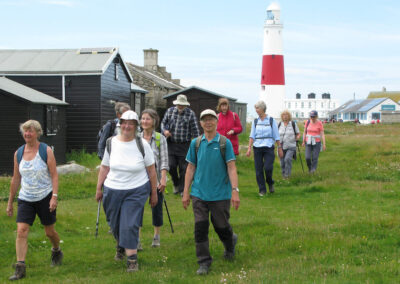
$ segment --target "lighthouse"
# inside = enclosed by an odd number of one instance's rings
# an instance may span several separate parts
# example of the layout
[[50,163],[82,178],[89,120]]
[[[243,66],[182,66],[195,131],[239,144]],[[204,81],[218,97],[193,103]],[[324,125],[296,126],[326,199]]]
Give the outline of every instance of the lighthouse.
[[276,3],[271,3],[267,9],[267,18],[265,22],[264,29],[263,54],[262,64],[261,85],[260,100],[263,100],[267,106],[267,113],[271,116],[277,119],[280,119],[280,113],[284,110],[285,90],[284,62],[283,53],[283,45],[282,34],[283,26],[280,17],[280,6]]

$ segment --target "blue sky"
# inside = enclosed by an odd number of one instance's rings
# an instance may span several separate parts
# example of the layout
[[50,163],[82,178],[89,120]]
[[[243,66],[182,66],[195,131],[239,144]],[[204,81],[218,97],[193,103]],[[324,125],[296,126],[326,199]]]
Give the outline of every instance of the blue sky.
[[[174,78],[179,78],[185,86],[196,85],[249,103],[248,110],[252,113],[254,103],[258,100],[260,87],[263,29],[267,6],[273,1],[204,0],[200,1],[182,0],[123,1],[65,0],[0,0],[2,35],[0,41],[0,48],[24,49],[33,48],[71,48],[117,46],[125,60],[139,65],[143,64],[143,49],[152,48],[159,50],[159,64],[166,67]],[[388,91],[400,89],[400,1],[391,0],[373,1],[350,0],[324,1],[308,1],[282,0],[277,2],[281,7],[281,16],[284,26],[283,32],[286,85],[286,98],[294,98],[298,91],[304,96],[313,91],[319,96],[324,92],[328,92],[342,103],[352,98],[354,93],[357,98],[365,98],[370,91],[381,90],[384,85]]]

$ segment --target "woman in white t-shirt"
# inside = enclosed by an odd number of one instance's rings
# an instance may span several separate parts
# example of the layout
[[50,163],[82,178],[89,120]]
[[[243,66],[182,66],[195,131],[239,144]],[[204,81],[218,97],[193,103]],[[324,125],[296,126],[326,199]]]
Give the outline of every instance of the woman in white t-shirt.
[[[151,206],[154,207],[157,203],[157,181],[154,156],[150,146],[146,141],[137,136],[138,116],[134,111],[128,110],[120,117],[121,133],[115,137],[109,138],[99,172],[96,194],[96,200],[99,201],[103,199],[103,205],[107,220],[114,236],[118,243],[117,252],[115,258],[117,260],[123,260],[125,253],[127,257],[127,272],[133,272],[138,270],[137,251],[139,225],[143,208],[151,190],[150,201]],[[101,191],[103,186],[104,192]]]

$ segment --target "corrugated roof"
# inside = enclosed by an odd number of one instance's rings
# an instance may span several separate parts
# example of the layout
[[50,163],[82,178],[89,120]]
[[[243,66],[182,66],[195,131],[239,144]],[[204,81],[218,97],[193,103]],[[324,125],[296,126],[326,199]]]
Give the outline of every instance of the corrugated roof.
[[64,105],[69,105],[62,101],[57,99],[38,91],[21,84],[9,79],[4,77],[0,77],[0,89],[5,91],[18,97],[36,104],[41,104]]
[[[112,47],[105,48],[66,49],[41,49],[19,50],[0,50],[0,74],[4,75],[19,74],[55,74],[59,75],[66,74],[103,74],[109,65],[119,52],[118,48]],[[124,62],[122,62],[131,80],[131,76]]]
[[168,98],[172,96],[178,95],[182,93],[184,93],[190,90],[191,89],[196,89],[215,96],[230,99],[228,100],[236,101],[237,99],[213,92],[196,86],[191,86],[173,93],[168,94],[162,97],[165,99]]
[[131,83],[131,90],[136,91],[142,93],[148,93],[150,92],[146,90],[135,84]]
[[151,80],[156,82],[157,84],[167,88],[170,89],[176,89],[178,90],[183,88],[183,86],[174,83],[148,71],[143,69],[143,67],[140,67],[135,65],[131,63],[127,63],[128,69],[132,72],[136,72],[145,77]]

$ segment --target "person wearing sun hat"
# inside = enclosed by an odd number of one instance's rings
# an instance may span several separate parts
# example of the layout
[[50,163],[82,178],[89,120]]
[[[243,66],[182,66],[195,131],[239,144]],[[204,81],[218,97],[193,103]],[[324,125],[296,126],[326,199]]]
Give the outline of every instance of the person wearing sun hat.
[[[315,109],[310,112],[310,119],[305,122],[303,137],[303,141],[302,146],[305,147],[305,157],[308,168],[310,173],[314,173],[316,171],[318,163],[319,154],[321,150],[326,150],[325,137],[324,132],[324,128],[322,122],[318,118],[318,113]],[[322,140],[322,145],[320,144]]]
[[128,110],[121,115],[120,122],[121,131],[118,135],[108,139],[105,150],[98,177],[98,181],[96,191],[96,201],[103,200],[103,205],[108,223],[117,242],[117,251],[115,257],[116,260],[123,260],[126,253],[127,259],[127,272],[133,272],[138,270],[137,252],[137,248],[139,236],[139,225],[141,221],[142,211],[150,193],[150,203],[153,208],[157,203],[157,181],[153,151],[147,141],[137,135],[138,122],[138,116],[133,110]]
[[187,152],[189,148],[191,139],[199,136],[200,134],[197,120],[194,111],[189,108],[190,104],[185,95],[181,94],[173,101],[174,107],[170,107],[166,112],[161,123],[161,130],[164,136],[167,138],[168,148],[169,172],[173,182],[174,190],[174,194],[182,194],[184,186],[185,173],[187,165],[185,158]]

